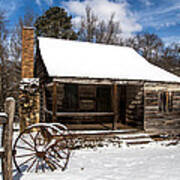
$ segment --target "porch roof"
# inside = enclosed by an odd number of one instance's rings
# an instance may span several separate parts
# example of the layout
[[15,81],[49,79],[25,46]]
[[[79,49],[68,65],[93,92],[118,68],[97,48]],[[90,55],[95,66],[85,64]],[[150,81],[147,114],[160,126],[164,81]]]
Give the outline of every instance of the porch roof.
[[53,77],[76,77],[85,78],[120,79],[134,80],[157,81],[172,82],[176,82],[180,83],[180,77],[166,71],[152,64],[147,61],[134,50],[132,48],[109,45],[97,44],[85,42],[81,42],[65,40],[49,38],[45,38],[39,37],[39,46],[41,53],[41,55],[49,75]]

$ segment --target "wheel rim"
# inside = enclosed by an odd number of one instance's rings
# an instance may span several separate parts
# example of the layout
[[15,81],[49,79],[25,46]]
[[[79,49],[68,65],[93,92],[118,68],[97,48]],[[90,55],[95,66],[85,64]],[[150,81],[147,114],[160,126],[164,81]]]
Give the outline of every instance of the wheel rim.
[[[68,146],[68,142],[66,138],[64,136],[63,131],[59,131],[56,127],[52,126],[50,126],[47,124],[38,124],[27,128],[18,136],[14,144],[13,151],[13,157],[14,163],[19,173],[26,172],[38,172],[53,171],[57,169],[59,169],[64,170],[67,166],[67,164],[69,160],[70,152]],[[58,140],[57,140],[52,137],[57,137]]]

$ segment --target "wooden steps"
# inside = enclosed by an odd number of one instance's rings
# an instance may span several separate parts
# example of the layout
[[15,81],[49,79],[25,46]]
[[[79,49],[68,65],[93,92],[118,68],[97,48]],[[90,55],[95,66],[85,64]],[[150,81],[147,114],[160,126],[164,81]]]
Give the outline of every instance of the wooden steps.
[[95,141],[105,141],[105,140],[111,143],[119,144],[124,144],[128,146],[136,145],[140,145],[147,144],[153,142],[153,139],[147,134],[136,129],[126,129],[124,130],[105,131],[71,131],[72,135],[73,133],[73,138],[77,139],[75,138],[81,139],[81,144],[85,143],[85,144]]
[[151,142],[153,142],[152,138],[147,134],[143,132],[139,132],[131,134],[130,133],[126,135],[117,135],[121,141],[125,144],[129,146],[130,145],[138,145],[147,144]]
[[[113,124],[111,123],[102,123],[98,122],[100,123],[97,122],[96,124],[63,124],[66,125],[68,129],[73,130],[112,130],[113,126]],[[120,123],[117,123],[117,128],[118,130],[123,129],[136,129],[134,128],[129,127],[131,126],[124,125]]]

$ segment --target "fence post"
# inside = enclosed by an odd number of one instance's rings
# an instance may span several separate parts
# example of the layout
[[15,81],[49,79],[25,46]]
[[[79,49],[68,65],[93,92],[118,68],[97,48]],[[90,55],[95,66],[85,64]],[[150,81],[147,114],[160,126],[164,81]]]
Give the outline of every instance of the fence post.
[[7,122],[8,123],[4,124],[3,130],[2,145],[4,149],[4,155],[2,159],[2,166],[3,180],[12,180],[12,147],[13,129],[13,124],[15,109],[15,102],[14,98],[7,98],[5,102],[5,112],[6,112],[8,116]]

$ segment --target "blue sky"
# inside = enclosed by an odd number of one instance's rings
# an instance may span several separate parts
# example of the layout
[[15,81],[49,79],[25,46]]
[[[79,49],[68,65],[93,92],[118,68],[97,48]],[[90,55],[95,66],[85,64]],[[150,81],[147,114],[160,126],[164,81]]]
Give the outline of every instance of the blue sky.
[[23,16],[24,12],[28,10],[33,10],[37,15],[41,15],[43,12],[51,6],[60,6],[66,8],[69,14],[73,15],[73,23],[78,27],[81,18],[85,13],[85,8],[88,4],[94,11],[94,13],[98,15],[100,19],[107,21],[112,13],[115,12],[115,20],[120,22],[120,24],[122,31],[122,35],[125,37],[131,36],[132,34],[140,32],[146,32],[155,33],[163,39],[165,43],[169,44],[172,42],[176,42],[180,43],[180,0],[0,0],[0,9],[5,10],[6,12],[6,18],[8,21],[8,27],[12,28],[17,21],[20,16]]

